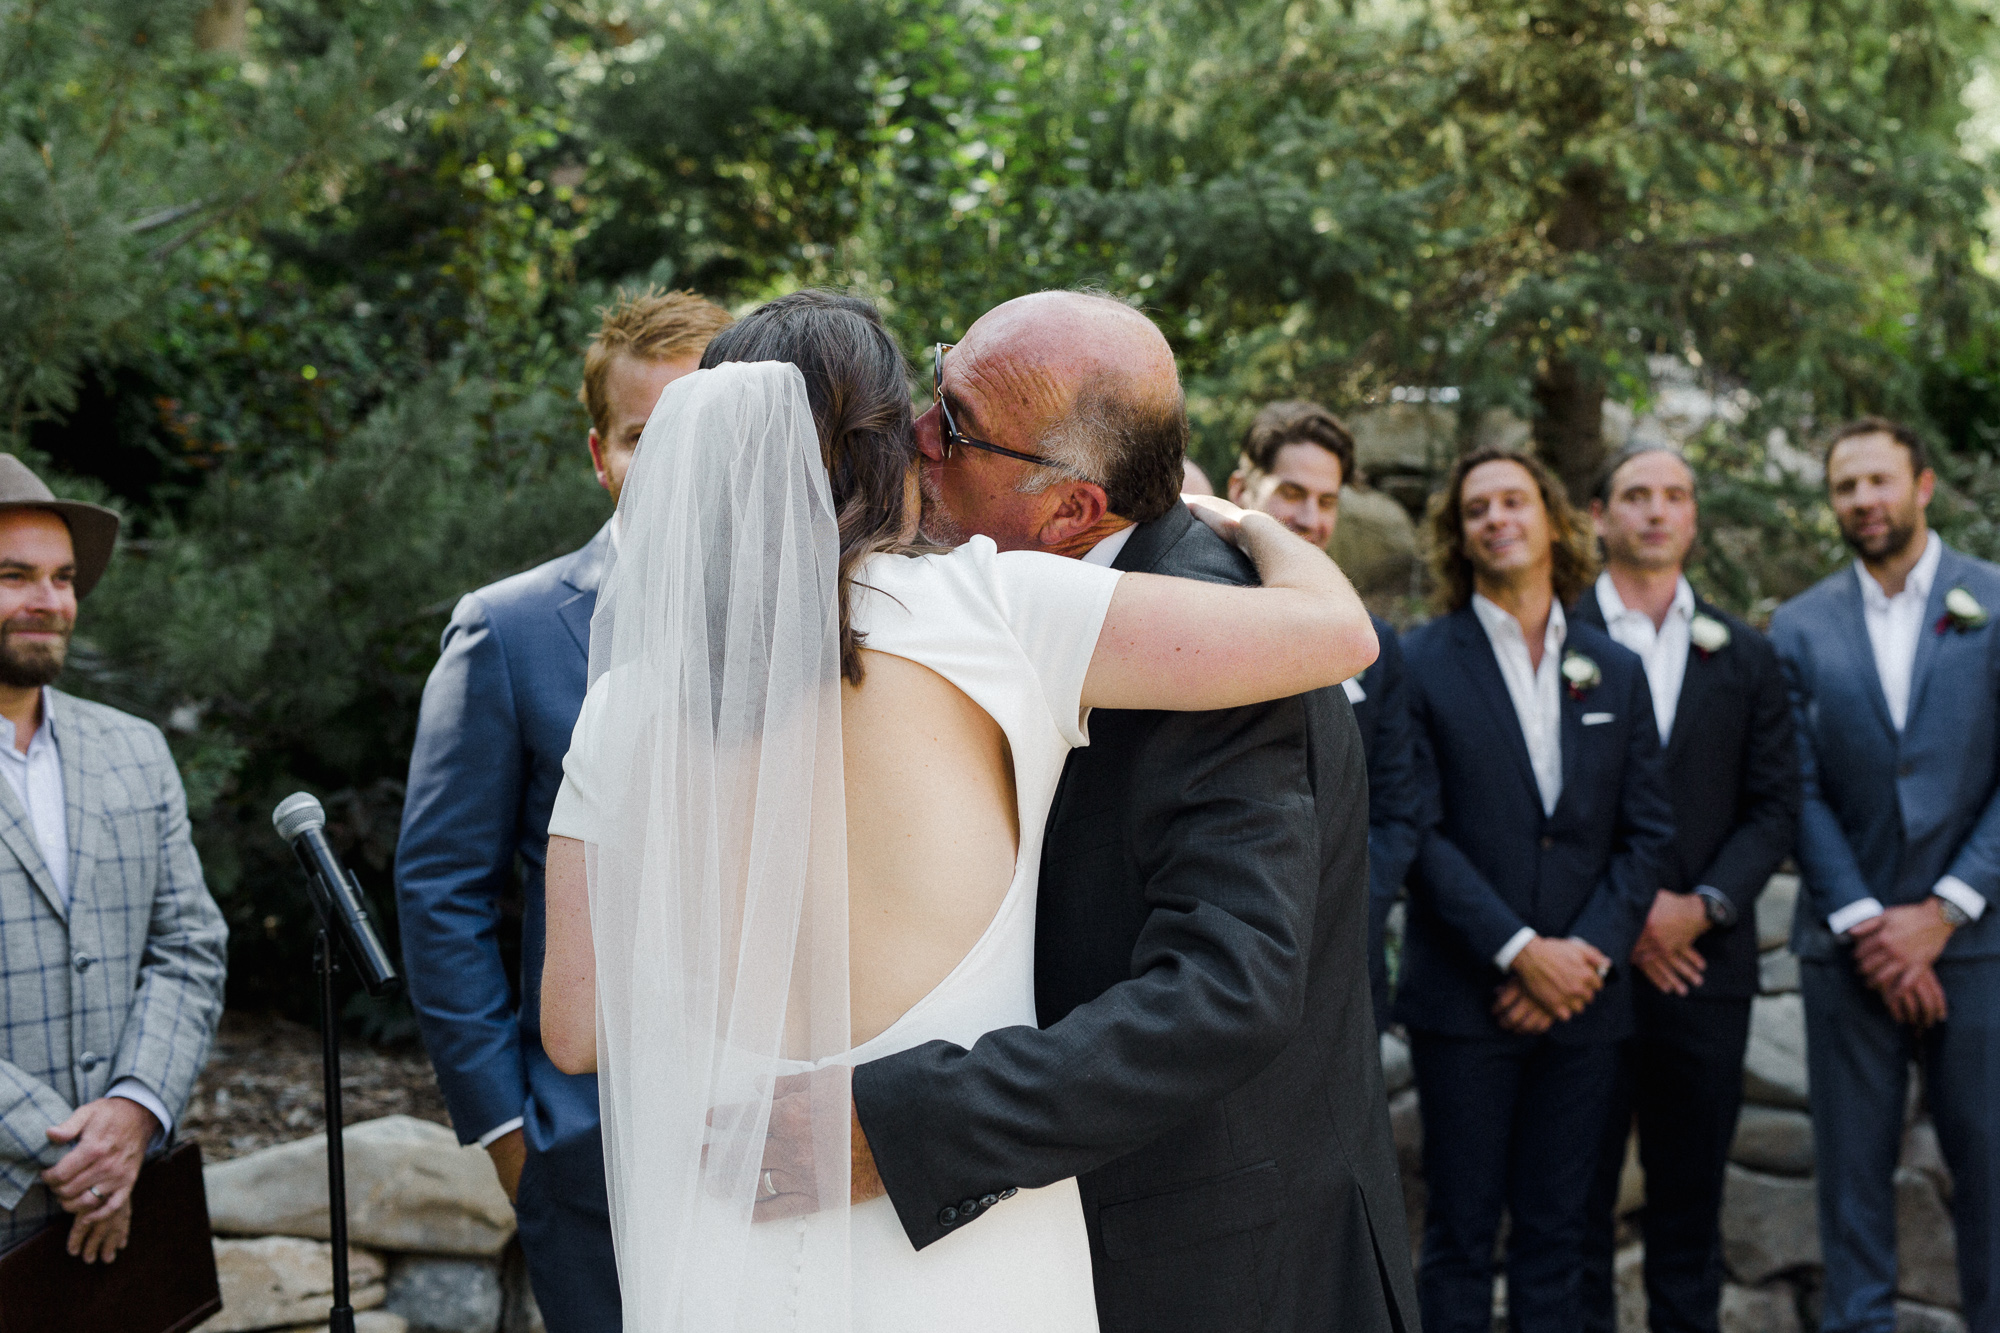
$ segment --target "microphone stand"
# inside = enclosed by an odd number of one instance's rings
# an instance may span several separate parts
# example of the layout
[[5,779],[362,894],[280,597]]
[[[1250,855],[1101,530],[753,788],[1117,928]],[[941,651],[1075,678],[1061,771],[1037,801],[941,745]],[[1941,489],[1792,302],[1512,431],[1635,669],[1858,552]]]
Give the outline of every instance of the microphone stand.
[[334,975],[338,967],[330,935],[323,924],[316,935],[315,964],[320,980],[320,1003],[322,1024],[323,1094],[327,1155],[329,1217],[332,1252],[333,1303],[329,1313],[328,1333],[355,1333],[354,1311],[350,1302],[350,1290],[338,1030],[335,1003]]

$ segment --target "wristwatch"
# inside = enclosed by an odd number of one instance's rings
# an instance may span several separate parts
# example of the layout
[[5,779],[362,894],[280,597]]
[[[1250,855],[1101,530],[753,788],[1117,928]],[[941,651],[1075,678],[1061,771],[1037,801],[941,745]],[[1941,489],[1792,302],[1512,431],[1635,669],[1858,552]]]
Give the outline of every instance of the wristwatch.
[[1700,899],[1710,925],[1716,928],[1726,928],[1734,925],[1739,915],[1734,903],[1720,891],[1710,886],[1703,885],[1696,888],[1695,893]]
[[1934,899],[1939,905],[1941,913],[1946,923],[1954,928],[1963,927],[1971,922],[1971,916],[1955,902],[1941,894],[1934,895]]

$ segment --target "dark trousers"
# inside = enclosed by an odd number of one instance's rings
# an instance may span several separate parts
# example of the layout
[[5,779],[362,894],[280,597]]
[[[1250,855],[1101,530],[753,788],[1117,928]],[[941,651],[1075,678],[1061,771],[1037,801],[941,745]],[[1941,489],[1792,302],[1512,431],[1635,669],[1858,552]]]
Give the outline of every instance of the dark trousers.
[[1592,1189],[1583,1275],[1584,1330],[1588,1333],[1614,1333],[1618,1326],[1613,1280],[1615,1208],[1629,1129],[1636,1119],[1647,1199],[1640,1218],[1645,1254],[1644,1273],[1651,1333],[1719,1333],[1719,1311],[1724,1272],[1719,1225],[1725,1170],[1742,1100],[1742,1069],[1750,1026],[1751,1000],[1684,998],[1662,993],[1642,980],[1635,982],[1636,1035],[1621,1044],[1617,1082]]
[[1388,1031],[1391,1014],[1391,990],[1387,964],[1386,947],[1387,919],[1396,899],[1394,894],[1378,895],[1371,892],[1369,903],[1368,959],[1371,995],[1378,1034]]
[[1953,1181],[1952,1204],[1964,1314],[1969,1333],[2000,1333],[2000,1232],[1994,1212],[2000,1201],[2000,959],[1944,960],[1935,965],[1950,1009],[1946,1022],[1921,1033],[1897,1023],[1844,957],[1802,963],[1811,1104],[1814,1121],[1821,1241],[1827,1269],[1821,1329],[1826,1333],[1892,1333],[1896,1326],[1896,1211],[1893,1179],[1902,1141],[1908,1065],[1913,1058],[1923,1066],[1926,1097]]
[[1565,1045],[1544,1037],[1456,1038],[1413,1032],[1412,1055],[1422,1117],[1424,1171],[1428,1197],[1419,1278],[1420,1309],[1425,1333],[1491,1333],[1494,1256],[1503,1209],[1512,1221],[1506,1264],[1510,1323],[1515,1333],[1575,1333],[1581,1321],[1579,1272],[1587,1219],[1587,1199],[1615,1083],[1618,1050],[1613,1043]]
[[601,1137],[595,1133],[579,1134],[542,1152],[529,1145],[517,1193],[516,1216],[531,1285],[548,1333],[619,1333],[622,1327],[622,1308],[605,1187]]

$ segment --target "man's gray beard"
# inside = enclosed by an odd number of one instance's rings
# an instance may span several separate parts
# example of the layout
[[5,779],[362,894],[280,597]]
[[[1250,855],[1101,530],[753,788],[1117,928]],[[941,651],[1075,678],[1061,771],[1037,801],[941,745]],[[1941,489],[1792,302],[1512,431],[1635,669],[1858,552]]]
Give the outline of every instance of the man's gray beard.
[[53,683],[61,674],[65,665],[68,640],[67,635],[60,646],[50,647],[39,645],[25,649],[14,645],[4,627],[0,627],[0,684],[12,688],[40,688]]
[[920,486],[923,502],[920,520],[920,533],[928,540],[942,546],[954,547],[964,544],[970,537],[946,506],[939,490],[928,470],[920,473]]
[[1872,564],[1881,564],[1905,554],[1917,534],[1917,521],[1913,516],[1906,522],[1900,522],[1892,515],[1889,524],[1889,530],[1879,551],[1871,552],[1859,541],[1852,537],[1845,525],[1841,525],[1841,534],[1844,542],[1865,561]]

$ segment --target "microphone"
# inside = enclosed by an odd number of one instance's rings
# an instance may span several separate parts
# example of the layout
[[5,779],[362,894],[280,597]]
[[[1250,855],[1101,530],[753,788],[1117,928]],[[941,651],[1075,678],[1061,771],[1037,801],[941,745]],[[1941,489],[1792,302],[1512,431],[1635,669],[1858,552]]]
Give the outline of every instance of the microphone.
[[309,892],[324,928],[340,937],[370,996],[382,995],[398,981],[396,969],[374,930],[360,883],[341,864],[324,837],[325,813],[319,801],[308,793],[298,791],[278,804],[271,819],[278,834],[292,847],[306,875]]

